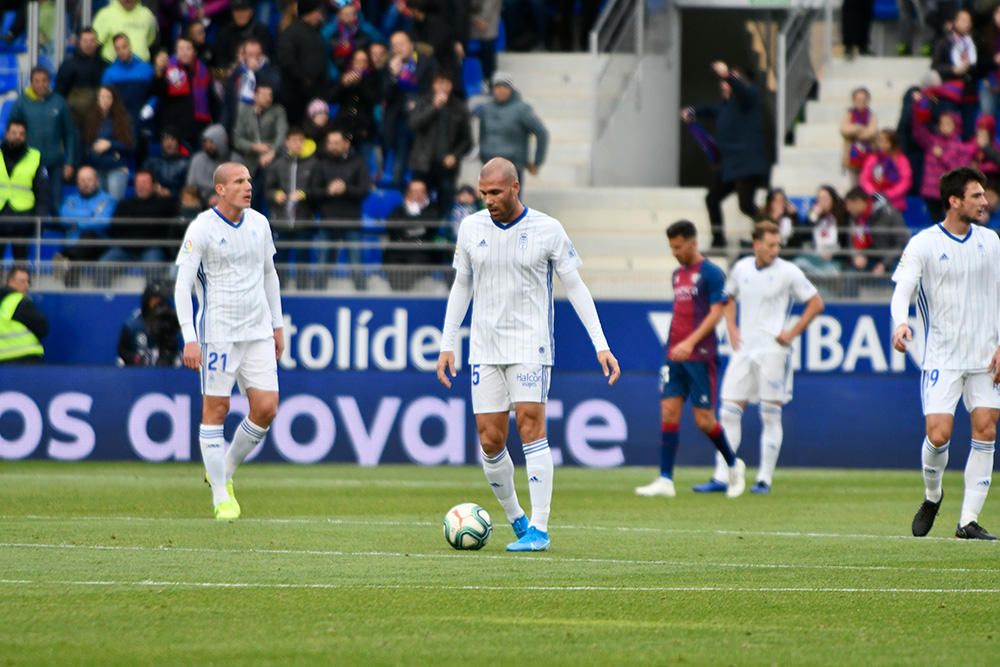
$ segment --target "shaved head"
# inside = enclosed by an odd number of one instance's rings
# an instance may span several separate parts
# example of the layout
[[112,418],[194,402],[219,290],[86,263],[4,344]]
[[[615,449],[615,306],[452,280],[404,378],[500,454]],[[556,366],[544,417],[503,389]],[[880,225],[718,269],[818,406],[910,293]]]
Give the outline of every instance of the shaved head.
[[523,212],[524,208],[519,199],[520,186],[516,169],[512,162],[503,158],[493,158],[484,165],[480,173],[479,184],[480,194],[492,218],[501,223],[511,223]]
[[213,173],[213,177],[214,185],[224,184],[232,178],[233,170],[246,169],[245,165],[235,162],[224,162],[217,167]]
[[482,168],[480,174],[480,180],[499,181],[508,186],[519,180],[516,168],[512,162],[504,158],[496,157],[486,162]]

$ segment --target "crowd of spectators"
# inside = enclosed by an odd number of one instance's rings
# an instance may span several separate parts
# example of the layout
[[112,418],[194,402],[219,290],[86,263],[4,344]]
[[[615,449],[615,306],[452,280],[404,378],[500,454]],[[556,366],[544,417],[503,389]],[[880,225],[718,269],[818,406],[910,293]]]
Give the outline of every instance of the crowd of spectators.
[[[39,159],[32,201],[8,202],[0,213],[2,235],[27,239],[14,247],[15,260],[27,259],[27,240],[37,235],[35,225],[18,217],[60,216],[47,231],[62,241],[55,261],[163,261],[167,247],[140,247],[143,238],[176,239],[186,217],[215,203],[213,171],[228,159],[246,163],[254,182],[253,206],[271,216],[277,241],[289,241],[278,262],[335,262],[337,245],[308,249],[312,241],[340,242],[349,263],[361,262],[362,203],[376,186],[396,190],[402,202],[390,217],[402,226],[422,191],[437,222],[431,225],[426,212],[414,229],[398,232],[389,224],[382,235],[388,260],[408,256],[395,242],[453,241],[452,217],[470,210],[467,194],[456,204],[460,163],[473,150],[472,113],[480,114],[479,158],[508,157],[521,169],[536,174],[546,155],[548,135],[543,123],[520,97],[509,74],[496,71],[496,46],[502,17],[516,4],[490,0],[402,0],[393,4],[352,0],[157,2],[156,14],[138,0],[96,1],[93,22],[72,37],[69,54],[54,73],[41,64],[31,68],[30,81],[12,107],[1,151],[10,175],[31,147]],[[462,68],[465,57],[479,57],[485,77],[482,89],[467,90]],[[550,13],[537,18],[549,27],[535,42],[510,46],[533,49],[559,30]],[[160,228],[118,222],[131,217],[169,218]],[[418,251],[409,256],[439,264],[449,262],[448,253]],[[261,6],[282,14],[278,21],[257,17]],[[517,8],[518,15],[529,16],[543,4]],[[78,280],[78,273],[66,271],[68,285]]]

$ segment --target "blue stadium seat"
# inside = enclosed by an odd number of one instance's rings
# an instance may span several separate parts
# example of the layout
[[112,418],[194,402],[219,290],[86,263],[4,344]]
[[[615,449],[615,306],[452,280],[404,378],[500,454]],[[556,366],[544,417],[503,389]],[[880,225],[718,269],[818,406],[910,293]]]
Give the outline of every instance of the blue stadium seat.
[[874,5],[873,19],[876,21],[897,21],[899,18],[898,6],[895,0],[875,0]]
[[[474,57],[466,57],[463,62],[463,82],[466,92],[467,98],[480,94],[483,80],[483,75],[481,63],[479,59]],[[470,50],[473,43],[475,43],[478,51],[478,42],[469,42]]]
[[[22,35],[11,42],[0,41],[0,53],[23,53],[27,50],[25,36]],[[11,28],[15,19],[15,10],[9,10],[0,15],[0,34],[6,34]]]
[[389,189],[375,189],[364,199],[362,206],[362,215],[366,218],[383,220],[395,210],[403,201],[403,195],[399,190]]
[[[379,219],[367,216],[362,216],[362,241],[370,243],[376,243],[385,238],[385,223],[383,219]],[[381,247],[365,247],[362,251],[362,263],[368,265],[382,265],[383,251]]]
[[16,92],[20,89],[18,83],[19,79],[18,61],[17,55],[12,53],[0,53],[0,94],[5,94],[12,91]]
[[10,116],[15,99],[13,98],[9,98],[0,102],[0,128],[6,128],[7,122]]
[[930,216],[923,198],[916,196],[908,196],[906,199],[906,211],[903,212],[904,219],[908,227],[914,230],[918,230],[928,226],[930,223]]

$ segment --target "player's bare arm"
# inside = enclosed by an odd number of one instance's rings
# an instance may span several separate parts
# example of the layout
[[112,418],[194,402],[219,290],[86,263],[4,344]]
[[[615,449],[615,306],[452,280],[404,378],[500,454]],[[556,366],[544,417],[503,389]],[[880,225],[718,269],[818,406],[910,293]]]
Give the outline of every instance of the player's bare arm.
[[670,359],[679,363],[689,359],[698,343],[710,334],[714,335],[715,329],[725,313],[725,303],[717,303],[712,305],[705,319],[691,335],[673,347],[670,353]]
[[824,310],[825,306],[820,294],[816,294],[806,302],[806,307],[801,317],[795,325],[789,329],[781,332],[776,338],[777,342],[785,347],[790,346],[795,339],[801,335],[818,314]]
[[453,386],[451,379],[457,376],[455,362],[455,356],[453,351],[442,351],[439,355],[436,368],[437,378],[442,385],[449,389]]
[[726,303],[724,307],[724,315],[726,319],[727,330],[731,346],[734,351],[738,351],[742,346],[742,338],[738,327],[736,299],[730,298]]

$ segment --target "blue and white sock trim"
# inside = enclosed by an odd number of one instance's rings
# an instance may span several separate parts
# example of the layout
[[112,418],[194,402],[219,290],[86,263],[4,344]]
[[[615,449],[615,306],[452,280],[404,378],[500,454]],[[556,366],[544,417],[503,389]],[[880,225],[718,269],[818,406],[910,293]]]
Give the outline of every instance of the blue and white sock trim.
[[721,407],[721,411],[731,414],[737,417],[742,417],[743,411],[736,403],[724,402]]
[[483,461],[490,464],[495,464],[500,462],[508,456],[508,452],[505,446],[499,453],[492,457],[483,452]]
[[550,448],[546,437],[542,439],[529,443],[523,445],[523,451],[526,457],[527,456],[541,453]]
[[267,429],[262,429],[251,423],[247,417],[240,423],[240,427],[253,441],[260,441],[267,434]]
[[932,443],[925,437],[924,443],[924,447],[929,453],[934,454],[942,454],[948,451],[950,444],[950,440],[939,447],[934,447]]
[[200,438],[207,439],[222,439],[224,436],[224,430],[222,425],[213,425],[209,426],[201,425],[199,431]]
[[761,414],[776,414],[780,415],[782,412],[781,406],[766,404],[761,403],[759,410]]
[[972,438],[971,443],[971,447],[973,450],[989,454],[993,454],[995,450],[995,444],[992,442],[979,441]]

